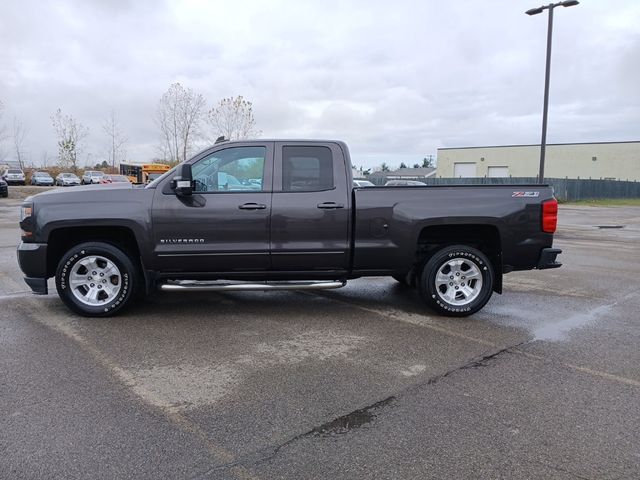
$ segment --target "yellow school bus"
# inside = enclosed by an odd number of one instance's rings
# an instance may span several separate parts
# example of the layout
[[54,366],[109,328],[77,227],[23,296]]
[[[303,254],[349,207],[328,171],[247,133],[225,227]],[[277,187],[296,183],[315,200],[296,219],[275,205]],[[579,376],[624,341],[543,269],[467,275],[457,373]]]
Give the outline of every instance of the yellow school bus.
[[120,174],[127,176],[132,184],[144,184],[148,183],[157,177],[161,175],[170,169],[169,165],[156,163],[148,164],[120,163]]

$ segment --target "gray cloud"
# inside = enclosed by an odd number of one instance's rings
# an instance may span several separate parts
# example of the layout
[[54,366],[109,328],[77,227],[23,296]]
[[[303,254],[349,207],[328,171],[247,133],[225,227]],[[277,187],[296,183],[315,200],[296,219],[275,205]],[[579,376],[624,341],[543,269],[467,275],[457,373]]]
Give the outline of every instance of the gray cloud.
[[[49,117],[59,106],[91,129],[85,150],[93,161],[103,157],[105,141],[100,126],[113,108],[130,140],[127,151],[133,160],[146,161],[155,155],[159,137],[153,118],[159,97],[176,80],[204,95],[210,107],[223,97],[240,94],[253,101],[258,126],[265,136],[341,138],[349,142],[355,162],[367,165],[418,161],[440,147],[539,142],[546,24],[545,16],[529,17],[522,13],[536,2],[504,0],[442,2],[428,1],[306,2],[201,2],[104,1],[74,2],[7,1],[0,4],[0,98],[6,106],[5,122],[17,115],[28,128],[29,153],[35,162],[45,150],[53,157],[57,151]],[[555,23],[549,141],[560,142],[638,139],[640,115],[640,36],[637,31],[640,6],[632,0],[616,2],[615,11],[603,3],[585,0],[579,6],[557,11]]]

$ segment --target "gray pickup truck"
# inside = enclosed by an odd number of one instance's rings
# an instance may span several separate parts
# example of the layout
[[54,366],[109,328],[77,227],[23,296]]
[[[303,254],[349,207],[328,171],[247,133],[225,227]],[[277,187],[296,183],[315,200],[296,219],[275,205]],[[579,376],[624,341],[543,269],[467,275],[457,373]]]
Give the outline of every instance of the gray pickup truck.
[[349,152],[345,143],[337,141],[256,140],[217,143],[144,187],[118,184],[53,190],[26,199],[21,214],[22,241],[18,247],[18,259],[27,283],[36,294],[47,294],[47,278],[54,277],[59,296],[70,309],[85,316],[111,316],[133,302],[136,295],[158,289],[165,291],[205,291],[340,288],[350,279],[368,276],[388,276],[417,289],[429,307],[447,316],[467,316],[481,309],[494,292],[502,292],[502,274],[517,270],[557,268],[556,256],[562,251],[551,247],[557,220],[557,202],[547,185],[353,187]]

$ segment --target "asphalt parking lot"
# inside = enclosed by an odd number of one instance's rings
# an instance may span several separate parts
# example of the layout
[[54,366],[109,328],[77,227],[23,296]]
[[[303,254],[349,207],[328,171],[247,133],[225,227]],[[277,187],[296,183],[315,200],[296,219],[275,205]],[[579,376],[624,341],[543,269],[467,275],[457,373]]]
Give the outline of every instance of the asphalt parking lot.
[[640,306],[637,269],[640,264],[640,207],[562,207],[556,245],[564,250],[561,269],[507,274],[504,295],[494,295],[485,309],[469,319],[452,319],[434,315],[423,307],[414,291],[385,278],[360,279],[339,290],[316,293],[155,294],[126,314],[109,320],[88,319],[72,315],[53,293],[45,297],[31,296],[21,278],[15,255],[19,201],[11,198],[0,201],[0,478],[191,478],[195,479],[310,478],[481,478],[636,479],[640,477]]

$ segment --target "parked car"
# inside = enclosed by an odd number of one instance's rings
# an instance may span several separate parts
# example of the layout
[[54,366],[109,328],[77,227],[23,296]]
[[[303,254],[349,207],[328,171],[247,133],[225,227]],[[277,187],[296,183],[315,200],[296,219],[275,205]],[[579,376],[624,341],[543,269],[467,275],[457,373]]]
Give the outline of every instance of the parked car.
[[418,181],[412,180],[390,180],[385,183],[385,186],[426,186],[426,183]]
[[4,197],[4,198],[8,197],[8,186],[7,182],[1,179],[0,180],[0,197]]
[[55,184],[59,186],[71,186],[80,185],[81,181],[79,177],[72,173],[60,173],[55,180]]
[[367,180],[360,180],[354,179],[353,182],[353,186],[356,187],[373,187],[376,185],[371,182]]
[[115,174],[108,174],[103,176],[99,183],[103,184],[120,183],[131,183],[127,176],[123,175]]
[[101,171],[96,171],[88,170],[83,173],[81,181],[82,184],[95,184],[100,183],[105,174]]
[[54,180],[48,172],[41,171],[37,171],[32,173],[30,183],[31,185],[40,186],[54,186]]
[[26,178],[24,172],[18,168],[9,168],[5,169],[2,175],[2,179],[8,183],[6,184],[25,185]]
[[[166,292],[299,289],[314,290],[343,287],[348,280],[368,276],[388,276],[418,289],[419,296],[437,313],[449,316],[468,316],[482,309],[494,292],[503,293],[503,275],[513,271],[561,267],[556,258],[562,251],[552,246],[557,223],[558,203],[549,184],[435,186],[429,187],[353,188],[348,146],[340,141],[250,141],[219,143],[188,160],[144,188],[122,184],[92,189],[60,189],[26,198],[21,208],[22,241],[16,251],[26,282],[36,294],[48,293],[47,279],[54,276],[58,295],[68,308],[85,316],[106,317],[133,303],[138,294],[158,289]],[[248,176],[269,179],[260,187],[250,191],[238,180]]]

